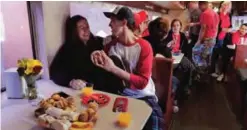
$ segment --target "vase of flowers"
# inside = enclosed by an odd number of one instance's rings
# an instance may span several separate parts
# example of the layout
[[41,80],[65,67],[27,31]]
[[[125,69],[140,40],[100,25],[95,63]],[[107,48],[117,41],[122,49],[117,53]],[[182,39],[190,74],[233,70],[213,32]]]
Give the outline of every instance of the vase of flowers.
[[38,94],[36,85],[36,81],[40,76],[42,68],[42,63],[38,60],[34,59],[30,59],[24,58],[19,60],[18,61],[18,68],[17,70],[20,77],[20,78],[24,78],[26,82],[26,87],[23,87],[23,89],[26,89],[25,96],[30,100],[36,99],[38,96]]

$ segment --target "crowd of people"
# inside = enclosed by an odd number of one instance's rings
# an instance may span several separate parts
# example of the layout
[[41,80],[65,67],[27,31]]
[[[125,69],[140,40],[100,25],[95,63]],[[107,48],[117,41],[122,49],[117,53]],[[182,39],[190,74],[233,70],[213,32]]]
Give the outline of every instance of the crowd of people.
[[[64,43],[57,53],[50,67],[50,77],[57,85],[66,86],[76,89],[80,89],[85,86],[88,82],[94,84],[95,89],[139,99],[144,101],[153,108],[152,114],[145,125],[144,130],[164,130],[164,117],[163,113],[164,109],[159,106],[159,101],[155,93],[155,84],[152,79],[152,69],[153,59],[158,53],[166,58],[172,58],[173,54],[180,53],[184,53],[184,56],[179,64],[174,68],[174,72],[172,80],[173,92],[176,96],[175,100],[179,97],[181,93],[190,94],[190,90],[193,85],[193,80],[200,80],[201,73],[207,73],[215,77],[220,81],[225,77],[228,63],[234,54],[234,49],[236,45],[241,44],[242,38],[247,38],[247,24],[243,24],[238,31],[233,32],[231,28],[231,1],[226,1],[222,2],[218,13],[211,8],[209,3],[205,1],[195,2],[189,2],[190,22],[185,30],[189,32],[189,35],[182,30],[182,22],[178,19],[173,19],[170,25],[168,18],[159,17],[149,22],[148,13],[145,11],[134,13],[127,7],[118,7],[112,12],[104,12],[105,16],[110,19],[109,25],[113,34],[105,38],[99,37],[91,33],[87,19],[79,15],[74,16],[68,19],[66,23],[65,39]],[[220,56],[223,63],[219,73],[214,69]],[[180,79],[178,75],[184,75]],[[175,107],[178,104],[174,103]]]

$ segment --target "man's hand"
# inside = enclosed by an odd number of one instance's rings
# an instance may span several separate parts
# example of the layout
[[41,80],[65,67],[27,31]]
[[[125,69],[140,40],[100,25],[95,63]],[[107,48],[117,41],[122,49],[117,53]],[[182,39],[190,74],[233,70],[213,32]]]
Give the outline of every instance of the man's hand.
[[69,84],[71,88],[72,86],[72,88],[77,90],[81,89],[86,86],[86,82],[82,80],[78,79],[75,79],[71,80]]
[[103,64],[104,63],[103,59],[101,55],[101,51],[97,50],[98,51],[94,51],[91,55],[91,61],[94,62],[92,63],[96,65],[99,64]]
[[95,51],[97,52],[93,52],[91,56],[92,61],[95,65],[104,69],[107,71],[111,72],[116,66],[115,65],[111,58],[107,56],[105,52],[103,51]]
[[195,46],[197,46],[201,44],[201,41],[197,41],[195,44]]
[[191,27],[195,25],[195,23],[189,23],[190,28]]
[[222,31],[227,32],[231,32],[231,28],[223,28]]

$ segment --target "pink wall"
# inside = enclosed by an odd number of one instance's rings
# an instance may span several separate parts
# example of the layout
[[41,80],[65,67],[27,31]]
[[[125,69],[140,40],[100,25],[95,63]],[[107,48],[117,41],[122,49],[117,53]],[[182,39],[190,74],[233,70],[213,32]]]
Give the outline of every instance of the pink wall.
[[25,1],[14,2],[2,1],[1,4],[1,9],[3,16],[3,20],[5,28],[5,40],[3,43],[3,47],[4,65],[5,69],[12,67],[15,67],[18,59],[23,57],[32,58],[32,49],[30,33],[30,32],[27,9],[27,5]]

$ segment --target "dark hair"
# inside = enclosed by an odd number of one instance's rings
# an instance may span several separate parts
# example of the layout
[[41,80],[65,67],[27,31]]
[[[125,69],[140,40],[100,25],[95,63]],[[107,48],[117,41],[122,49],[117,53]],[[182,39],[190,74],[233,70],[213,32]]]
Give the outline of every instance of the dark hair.
[[136,22],[132,23],[127,22],[127,27],[132,31],[133,31],[137,28],[135,28],[135,23]]
[[247,26],[247,23],[244,23],[240,26]]
[[223,1],[221,1],[218,8],[219,10],[221,8],[223,3],[225,2]]
[[161,35],[159,34],[163,35],[167,34],[169,29],[169,24],[168,20],[167,20],[163,18],[159,17],[149,23],[148,28],[150,35],[153,35],[154,36],[158,34]]
[[87,20],[85,17],[78,15],[76,15],[72,17],[68,17],[66,20],[65,35],[65,39],[66,43],[75,43],[80,42],[80,40],[77,30],[77,23],[82,20],[88,21]]
[[198,4],[201,5],[208,4],[210,2],[206,1],[199,1]]
[[181,27],[180,29],[182,29],[182,22],[178,19],[173,19],[173,22],[172,20],[170,27],[172,31],[172,28],[175,22],[179,22],[179,23]]

